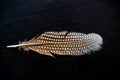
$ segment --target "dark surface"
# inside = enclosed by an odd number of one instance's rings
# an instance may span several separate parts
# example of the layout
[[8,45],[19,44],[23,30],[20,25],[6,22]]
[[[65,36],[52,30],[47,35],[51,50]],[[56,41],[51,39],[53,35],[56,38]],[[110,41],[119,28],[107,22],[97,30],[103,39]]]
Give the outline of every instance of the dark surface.
[[[62,80],[66,79],[66,80],[70,79],[74,80],[79,79],[79,80],[90,79],[109,79],[113,78],[114,79],[119,78],[120,62],[120,54],[119,49],[120,49],[119,45],[120,39],[119,40],[120,35],[119,31],[120,23],[120,16],[119,3],[115,0],[4,0],[0,2],[1,6],[0,19],[0,76],[1,80],[7,80],[5,79],[14,80],[20,80],[24,79],[29,80],[50,80],[54,79],[58,80],[58,79]],[[50,31],[64,31],[62,30],[74,31],[79,32],[90,33],[92,32],[100,34],[103,38],[104,42],[103,47],[103,49],[97,52],[93,52],[92,54],[88,55],[80,56],[76,57],[68,56],[60,56],[56,55],[55,54],[56,58],[48,57],[50,56],[41,55],[35,52],[31,51],[28,52],[20,51],[16,48],[7,49],[6,46],[12,44],[17,44],[19,40],[20,41],[24,41],[25,39],[29,40],[38,34],[42,34],[43,32]]]

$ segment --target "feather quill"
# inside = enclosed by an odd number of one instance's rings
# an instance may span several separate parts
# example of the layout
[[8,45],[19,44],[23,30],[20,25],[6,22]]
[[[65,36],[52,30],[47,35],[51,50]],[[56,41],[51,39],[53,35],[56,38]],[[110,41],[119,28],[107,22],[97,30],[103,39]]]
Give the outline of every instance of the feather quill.
[[68,31],[56,32],[52,31],[50,32],[46,32],[37,37],[34,38],[26,42],[23,42],[19,44],[15,45],[11,45],[7,46],[8,48],[13,47],[21,47],[25,50],[32,50],[39,53],[40,54],[48,55],[49,56],[53,56],[52,53],[54,54],[63,55],[82,55],[90,53],[92,51],[97,51],[101,49],[101,45],[103,44],[103,40],[101,36],[99,34],[93,33],[88,34],[75,32],[66,32]]

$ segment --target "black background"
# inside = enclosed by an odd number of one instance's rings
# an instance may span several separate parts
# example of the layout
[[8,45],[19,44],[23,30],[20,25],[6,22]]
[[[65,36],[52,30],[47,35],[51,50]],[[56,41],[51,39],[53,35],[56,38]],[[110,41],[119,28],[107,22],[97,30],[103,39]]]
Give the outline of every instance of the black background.
[[[120,38],[119,40],[120,35],[119,31],[120,23],[120,13],[119,4],[117,0],[4,0],[0,2],[1,9],[0,16],[0,74],[0,80],[7,80],[5,79],[14,80],[20,80],[24,79],[35,80],[46,80],[57,79],[55,80],[61,79],[59,80],[70,79],[74,80],[78,79],[80,80],[89,79],[109,79],[113,78],[114,79],[119,78],[120,68],[119,63],[120,65],[120,55],[119,51],[120,47],[119,46]],[[92,32],[100,34],[103,37],[104,43],[101,50],[88,55],[78,56],[60,56],[56,55],[55,54],[56,58],[53,58],[48,56],[42,55],[32,51],[26,52],[25,53],[22,49],[20,52],[17,48],[12,48],[10,49],[6,48],[7,45],[16,44],[20,41],[24,41],[25,39],[29,40],[38,34],[42,34],[43,32],[50,31],[63,31],[65,30],[79,32],[90,33]]]

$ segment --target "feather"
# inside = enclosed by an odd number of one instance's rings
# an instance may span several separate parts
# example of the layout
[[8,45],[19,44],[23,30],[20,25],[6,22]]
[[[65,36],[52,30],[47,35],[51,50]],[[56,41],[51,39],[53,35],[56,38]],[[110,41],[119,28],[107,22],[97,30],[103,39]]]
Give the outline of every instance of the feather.
[[39,53],[40,54],[48,55],[49,56],[53,56],[52,53],[54,54],[61,55],[81,55],[88,54],[92,51],[99,51],[97,50],[101,49],[101,45],[103,44],[103,40],[101,36],[99,34],[93,33],[88,34],[75,32],[66,32],[68,31],[56,32],[52,31],[50,32],[46,32],[37,37],[35,37],[32,39],[26,42],[23,42],[17,45],[13,45],[7,46],[8,48],[11,47],[20,47],[24,49],[25,50],[32,50]]

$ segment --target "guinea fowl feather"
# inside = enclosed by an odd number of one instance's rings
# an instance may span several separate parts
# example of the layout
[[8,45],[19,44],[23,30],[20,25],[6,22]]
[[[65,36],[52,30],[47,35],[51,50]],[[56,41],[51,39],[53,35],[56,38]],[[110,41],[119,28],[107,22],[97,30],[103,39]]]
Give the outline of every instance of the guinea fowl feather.
[[34,38],[26,42],[23,42],[17,45],[11,45],[6,47],[21,47],[25,50],[32,50],[39,53],[40,54],[48,55],[49,56],[53,56],[52,53],[54,54],[61,55],[77,55],[75,56],[87,54],[91,52],[92,51],[99,51],[97,50],[101,49],[101,44],[102,46],[103,41],[102,37],[98,34],[94,33],[87,34],[83,33],[73,32],[61,31],[63,32],[56,32],[52,31],[50,32],[46,32],[37,37]]

